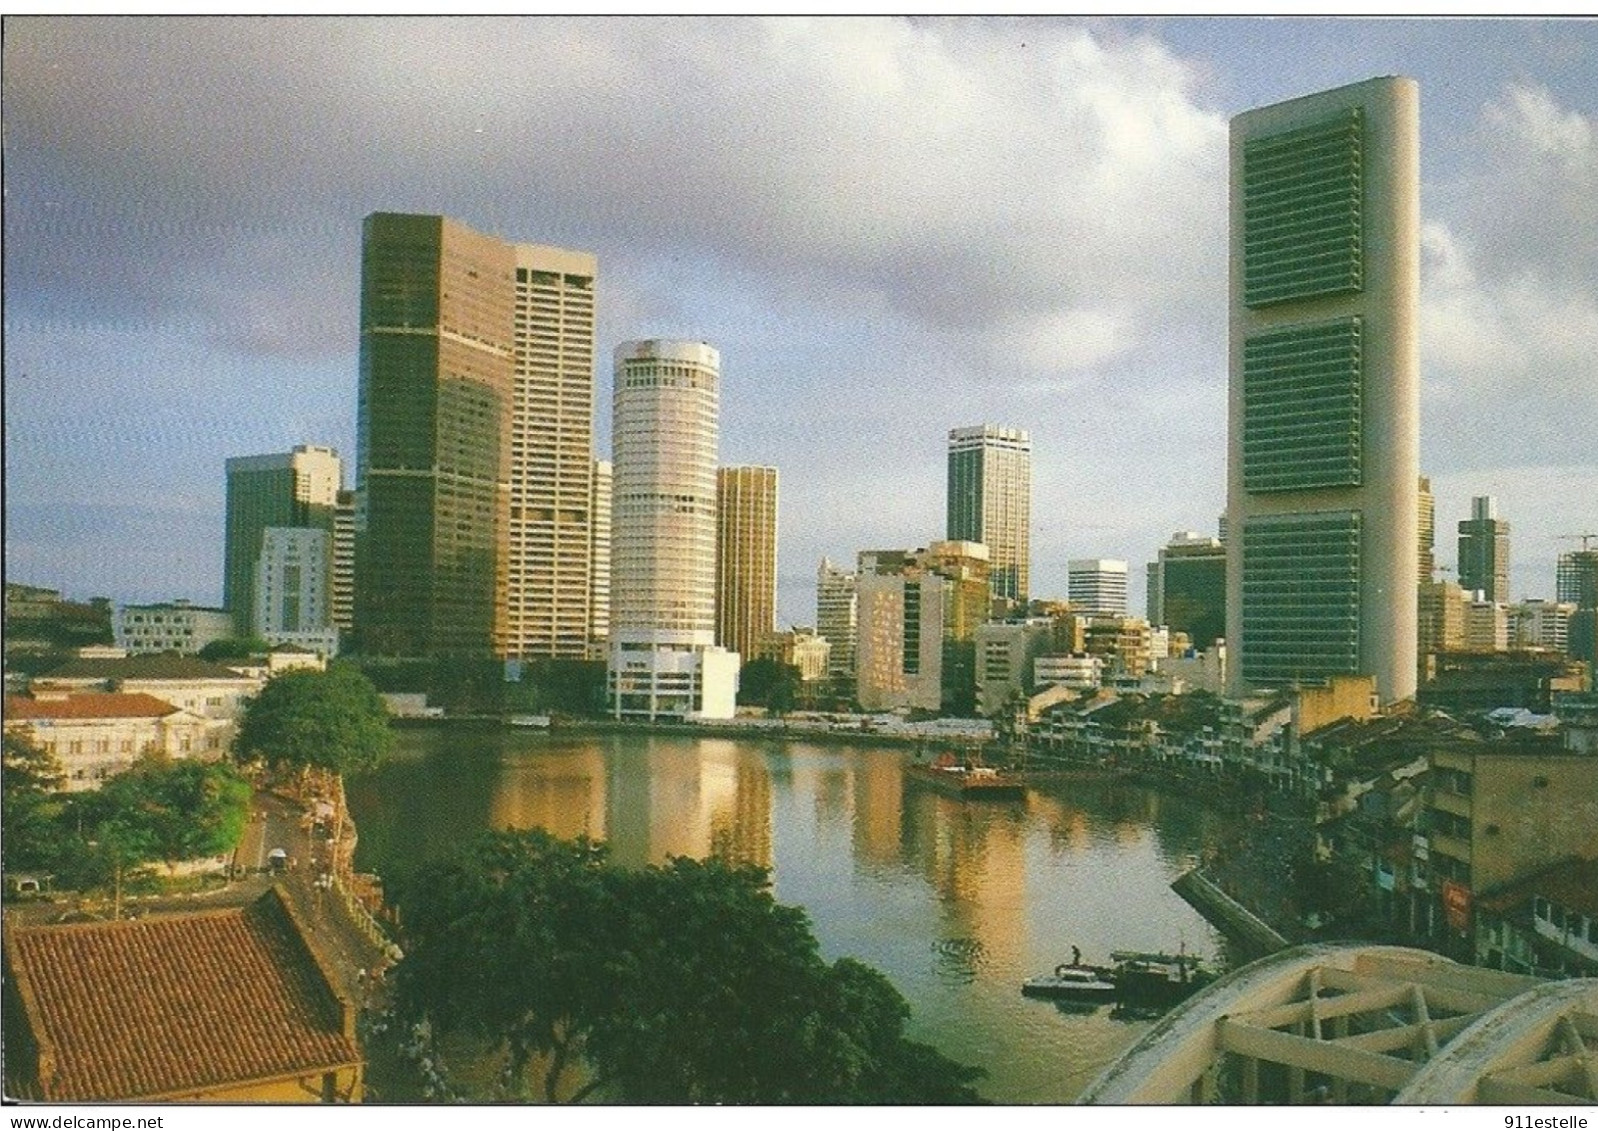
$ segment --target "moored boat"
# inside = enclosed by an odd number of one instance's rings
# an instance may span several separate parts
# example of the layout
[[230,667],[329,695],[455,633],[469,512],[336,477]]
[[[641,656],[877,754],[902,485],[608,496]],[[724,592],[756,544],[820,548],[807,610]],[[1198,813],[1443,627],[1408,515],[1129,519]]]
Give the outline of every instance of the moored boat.
[[965,798],[1015,799],[1024,797],[1026,789],[1024,779],[1017,775],[983,765],[975,758],[963,761],[945,753],[932,763],[911,763],[906,768],[906,775],[910,780],[923,782],[950,794]]
[[1117,988],[1110,971],[1098,967],[1062,964],[1050,975],[1043,975],[1027,979],[1022,985],[1023,995],[1078,1001],[1108,1002],[1115,999]]

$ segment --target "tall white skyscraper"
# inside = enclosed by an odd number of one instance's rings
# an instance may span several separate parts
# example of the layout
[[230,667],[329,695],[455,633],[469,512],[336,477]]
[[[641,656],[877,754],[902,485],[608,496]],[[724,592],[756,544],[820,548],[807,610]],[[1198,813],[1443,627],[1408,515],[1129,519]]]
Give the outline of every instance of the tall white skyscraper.
[[504,624],[506,655],[582,659],[588,654],[592,621],[592,598],[595,257],[590,254],[531,244],[517,244],[515,252],[514,351],[507,579]]
[[739,655],[715,647],[719,353],[704,343],[650,340],[623,343],[615,352],[611,580],[611,644],[608,667],[610,701],[614,717],[641,719],[733,716]]
[[1122,560],[1094,559],[1076,559],[1068,561],[1068,597],[1073,610],[1084,614],[1123,615],[1127,612],[1128,580],[1128,564]]
[[1230,286],[1227,636],[1233,694],[1350,674],[1372,675],[1383,703],[1413,697],[1416,681],[1418,543],[1418,421],[1419,159],[1418,90],[1413,80],[1385,76],[1250,111],[1232,119],[1230,139]]
[[1031,475],[1031,442],[1027,431],[985,424],[953,429],[948,433],[946,539],[987,544],[990,554],[990,585],[993,596],[1024,604],[1029,594]]

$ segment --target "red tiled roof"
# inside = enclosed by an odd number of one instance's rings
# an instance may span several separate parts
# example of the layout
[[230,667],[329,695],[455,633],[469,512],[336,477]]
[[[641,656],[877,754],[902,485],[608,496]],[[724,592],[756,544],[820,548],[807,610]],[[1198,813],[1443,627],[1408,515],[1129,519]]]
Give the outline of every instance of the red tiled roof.
[[61,698],[36,699],[23,696],[5,696],[5,711],[8,719],[84,719],[159,718],[178,712],[179,708],[165,701],[144,693],[85,692]]
[[7,959],[38,1051],[40,1099],[59,1102],[157,1099],[265,1080],[329,1071],[361,1061],[359,1050],[345,1027],[345,1010],[279,893],[272,891],[248,907],[120,922],[8,928]]

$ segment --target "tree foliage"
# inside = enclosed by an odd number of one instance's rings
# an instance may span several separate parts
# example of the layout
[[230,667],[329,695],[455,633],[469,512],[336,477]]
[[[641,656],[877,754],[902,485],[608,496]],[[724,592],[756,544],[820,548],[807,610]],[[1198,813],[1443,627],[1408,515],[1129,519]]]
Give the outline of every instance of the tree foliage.
[[393,745],[385,705],[372,683],[356,667],[335,662],[324,671],[302,668],[291,669],[275,675],[246,706],[234,742],[234,755],[242,762],[263,761],[273,768],[318,768],[342,774],[374,768]]
[[99,791],[82,795],[76,805],[87,827],[100,830],[134,863],[161,861],[170,864],[231,852],[237,846],[248,820],[253,789],[235,767],[224,763],[143,759],[130,770],[108,780]]
[[199,650],[198,657],[208,661],[219,662],[234,659],[246,659],[269,652],[272,646],[262,638],[254,637],[229,637],[210,641]]
[[979,1100],[971,1085],[980,1073],[904,1036],[909,1007],[884,976],[848,958],[826,964],[803,911],[774,901],[764,870],[713,860],[674,859],[664,866],[628,870],[609,864],[603,846],[584,840],[562,841],[536,831],[488,835],[457,860],[425,867],[401,898],[407,926],[406,956],[397,969],[398,1003],[406,1015],[428,1019],[439,1031],[464,1030],[498,1043],[515,1081],[537,1066],[544,1099],[580,1099],[593,1095],[634,1103],[953,1103]]
[[774,715],[785,715],[793,710],[800,690],[801,672],[796,666],[782,663],[774,658],[763,656],[748,661],[740,668],[738,703],[765,706]]
[[64,775],[57,759],[20,730],[6,730],[3,737],[3,766],[0,770],[0,822],[5,833],[0,839],[0,858],[6,871],[52,868],[59,854],[62,831],[59,822],[63,802],[57,791],[64,782]]

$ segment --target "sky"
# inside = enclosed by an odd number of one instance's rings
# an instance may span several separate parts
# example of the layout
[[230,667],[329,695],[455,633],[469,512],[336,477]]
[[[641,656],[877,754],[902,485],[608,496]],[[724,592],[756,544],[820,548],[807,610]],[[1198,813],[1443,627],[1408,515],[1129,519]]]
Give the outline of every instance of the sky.
[[686,18],[6,18],[3,24],[5,579],[125,601],[221,601],[225,459],[312,443],[337,447],[354,486],[360,220],[373,211],[443,213],[501,238],[592,251],[599,260],[595,454],[609,457],[611,353],[622,340],[659,337],[707,340],[722,352],[721,461],[780,468],[779,622],[814,623],[814,576],[822,555],[849,564],[861,548],[922,546],[943,536],[947,431],[986,422],[1029,430],[1034,450],[1032,594],[1064,597],[1069,558],[1125,558],[1140,609],[1144,565],[1178,529],[1213,534],[1225,501],[1227,127],[1248,108],[1387,73],[1419,81],[1422,125],[1421,464],[1437,495],[1438,562],[1454,565],[1456,529],[1475,495],[1493,494],[1510,525],[1513,597],[1553,597],[1555,558],[1598,527],[1598,22],[1582,20]]

